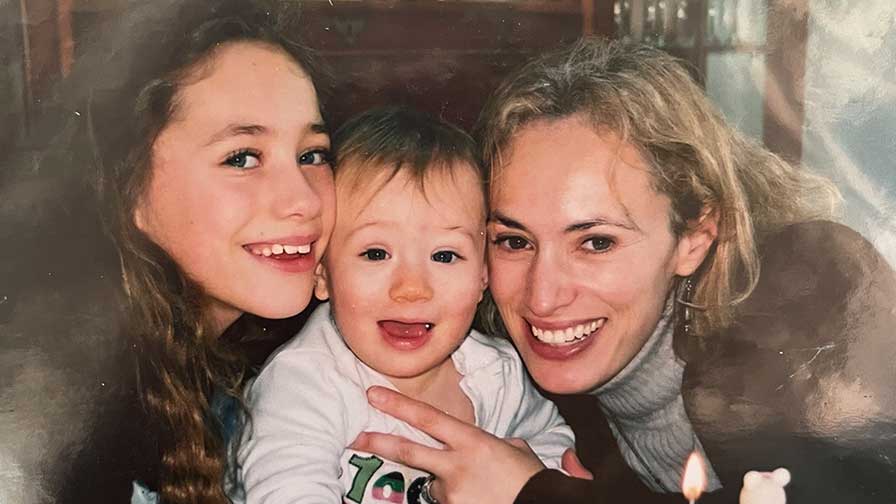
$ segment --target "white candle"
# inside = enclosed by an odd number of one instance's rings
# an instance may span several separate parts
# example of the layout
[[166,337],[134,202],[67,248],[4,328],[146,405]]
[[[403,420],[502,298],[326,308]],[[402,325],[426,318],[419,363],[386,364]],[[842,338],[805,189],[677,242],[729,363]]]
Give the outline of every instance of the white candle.
[[743,480],[743,486],[740,495],[739,504],[786,504],[786,494],[784,487],[790,482],[791,476],[789,472],[786,468],[779,468],[771,472],[766,472],[750,471],[745,474]]

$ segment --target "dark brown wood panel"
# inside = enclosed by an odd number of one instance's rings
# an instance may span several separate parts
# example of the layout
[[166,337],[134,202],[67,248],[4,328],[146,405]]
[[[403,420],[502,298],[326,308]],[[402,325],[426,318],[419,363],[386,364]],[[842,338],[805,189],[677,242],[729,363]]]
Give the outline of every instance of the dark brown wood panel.
[[13,143],[23,137],[27,126],[26,105],[28,101],[25,95],[26,89],[25,54],[23,40],[21,4],[18,0],[5,3],[0,2],[0,162]]
[[392,3],[316,2],[306,4],[309,31],[304,38],[320,52],[333,68],[336,85],[328,108],[336,124],[353,114],[375,105],[402,104],[419,108],[466,127],[473,124],[487,95],[509,71],[540,51],[575,39],[583,33],[582,2],[561,1],[510,3],[421,1],[412,3]]
[[[424,0],[408,1],[376,1],[317,0],[303,2],[307,30],[301,38],[319,51],[332,68],[335,83],[328,109],[335,126],[350,115],[376,105],[399,103],[420,108],[467,127],[473,124],[487,95],[508,72],[539,52],[571,41],[588,32],[611,36],[613,31],[612,0],[450,1]],[[84,40],[95,37],[95,32],[122,15],[126,3],[121,0],[20,0],[27,6],[26,21],[28,45],[33,48],[27,62],[28,90],[33,98],[31,107],[45,95],[78,55]]]

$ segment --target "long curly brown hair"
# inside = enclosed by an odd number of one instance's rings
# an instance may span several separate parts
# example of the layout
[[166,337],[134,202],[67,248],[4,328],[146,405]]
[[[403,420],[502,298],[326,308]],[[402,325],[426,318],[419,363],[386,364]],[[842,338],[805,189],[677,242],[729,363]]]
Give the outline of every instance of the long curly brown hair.
[[67,134],[73,146],[88,145],[88,149],[71,148],[69,164],[89,166],[88,180],[98,196],[104,224],[116,246],[120,261],[127,334],[138,357],[138,379],[145,406],[158,432],[160,459],[157,490],[165,503],[229,502],[227,494],[235,482],[230,466],[226,430],[213,410],[212,393],[224,393],[239,401],[246,360],[209,328],[204,315],[202,286],[193,284],[169,255],[136,228],[133,217],[135,206],[148,184],[153,144],[177,109],[179,89],[205,65],[222,44],[240,41],[261,42],[286,51],[311,77],[319,91],[320,70],[311,52],[294,38],[302,30],[297,2],[269,0],[169,0],[134,3],[117,25],[100,39],[98,52],[87,51],[70,79],[75,85],[68,106],[76,112]]

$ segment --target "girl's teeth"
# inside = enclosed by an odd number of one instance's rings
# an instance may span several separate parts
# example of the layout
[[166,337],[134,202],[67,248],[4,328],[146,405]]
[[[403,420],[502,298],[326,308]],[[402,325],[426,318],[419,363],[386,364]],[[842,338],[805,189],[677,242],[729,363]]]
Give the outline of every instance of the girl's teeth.
[[249,251],[254,254],[260,256],[269,257],[273,255],[280,255],[285,253],[290,255],[297,254],[306,254],[310,252],[312,247],[310,244],[294,246],[290,245],[274,244],[269,245],[248,247]]

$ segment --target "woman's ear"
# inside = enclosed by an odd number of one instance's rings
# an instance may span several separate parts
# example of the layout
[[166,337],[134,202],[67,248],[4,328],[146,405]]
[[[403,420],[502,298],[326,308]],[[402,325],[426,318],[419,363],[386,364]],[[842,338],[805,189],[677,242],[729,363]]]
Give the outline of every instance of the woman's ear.
[[322,262],[316,266],[314,273],[314,295],[321,301],[325,301],[329,299],[329,294],[327,282],[327,272]]
[[719,213],[714,207],[704,207],[699,218],[688,221],[687,228],[678,243],[678,260],[675,270],[675,274],[683,277],[688,276],[698,269],[709,253],[718,236]]

